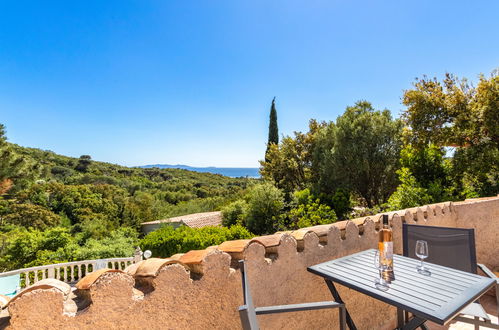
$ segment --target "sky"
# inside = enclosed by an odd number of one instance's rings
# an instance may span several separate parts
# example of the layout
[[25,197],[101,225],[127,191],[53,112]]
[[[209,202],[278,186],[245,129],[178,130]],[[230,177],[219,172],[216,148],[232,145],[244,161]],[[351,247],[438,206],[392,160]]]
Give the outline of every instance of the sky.
[[404,108],[401,102],[402,91],[410,88],[415,78],[424,75],[442,77],[446,71],[475,81],[480,73],[488,74],[499,66],[499,1],[426,1],[276,0],[154,1],[150,0],[62,1],[0,1],[0,122],[6,126],[8,141],[24,146],[39,148],[74,157],[89,153],[93,159],[130,166],[150,164],[185,164],[193,166],[255,167],[264,156],[268,134],[268,119],[271,100],[275,95],[280,136],[307,130],[309,119],[334,120],[349,106],[360,100],[369,100],[377,110],[387,108],[397,117]]

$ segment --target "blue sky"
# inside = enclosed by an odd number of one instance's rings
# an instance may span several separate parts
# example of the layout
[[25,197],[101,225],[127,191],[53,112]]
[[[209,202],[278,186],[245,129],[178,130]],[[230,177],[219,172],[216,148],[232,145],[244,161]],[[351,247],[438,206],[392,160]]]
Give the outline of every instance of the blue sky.
[[280,134],[290,135],[294,131],[306,131],[308,119],[333,120],[358,99],[370,100],[376,108],[388,108],[397,116],[403,108],[399,101],[403,90],[409,88],[414,79],[424,74],[441,77],[446,71],[475,80],[480,72],[487,74],[499,66],[499,1],[319,1],[269,0],[233,1],[120,1],[0,1],[0,123],[6,125],[9,140],[20,145],[40,148],[71,156],[90,154],[93,159],[126,165],[139,165],[155,163],[184,164],[196,166],[258,166],[258,160],[263,158],[267,136],[269,107],[272,98],[276,95]]

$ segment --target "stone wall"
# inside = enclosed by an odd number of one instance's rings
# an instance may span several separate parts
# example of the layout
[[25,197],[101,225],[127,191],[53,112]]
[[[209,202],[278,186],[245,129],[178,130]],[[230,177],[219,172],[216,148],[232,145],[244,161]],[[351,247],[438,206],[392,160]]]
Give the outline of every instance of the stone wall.
[[[78,285],[76,294],[67,294],[53,287],[34,288],[30,292],[22,293],[9,305],[10,318],[9,329],[59,328],[66,329],[240,329],[238,306],[243,304],[240,273],[237,267],[237,260],[245,258],[253,297],[256,306],[286,304],[328,300],[332,299],[324,281],[306,270],[308,266],[377,246],[378,229],[380,215],[370,217],[301,229],[297,231],[258,237],[251,240],[230,241],[201,251],[193,251],[167,259],[150,259],[132,267],[126,273],[116,272],[105,272],[85,277]],[[442,226],[476,227],[478,259],[493,267],[498,265],[499,197],[484,201],[468,201],[457,203],[442,203],[390,213],[390,220],[394,231],[395,251],[402,253],[402,237],[401,228],[403,222]],[[359,329],[380,329],[394,327],[396,315],[394,308],[349,289],[339,286],[340,293]],[[258,318],[262,329],[338,328],[338,311],[324,310],[262,316]]]

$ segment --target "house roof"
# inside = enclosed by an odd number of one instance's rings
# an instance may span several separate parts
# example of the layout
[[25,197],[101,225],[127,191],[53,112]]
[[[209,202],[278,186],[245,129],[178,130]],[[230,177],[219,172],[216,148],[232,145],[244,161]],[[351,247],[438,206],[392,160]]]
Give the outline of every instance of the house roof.
[[197,228],[208,226],[218,226],[222,224],[222,216],[220,211],[213,212],[208,212],[198,213],[186,215],[165,219],[147,222],[142,223],[141,225],[147,225],[165,223],[172,223],[181,222],[186,225],[190,227]]

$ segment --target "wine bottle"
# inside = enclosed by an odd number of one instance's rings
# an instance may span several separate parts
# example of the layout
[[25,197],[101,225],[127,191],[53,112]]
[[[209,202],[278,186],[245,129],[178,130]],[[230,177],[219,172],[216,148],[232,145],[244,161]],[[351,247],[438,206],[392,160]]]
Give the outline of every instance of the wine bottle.
[[389,226],[388,219],[388,215],[385,213],[382,217],[382,227],[379,233],[379,241],[378,245],[379,253],[379,262],[384,266],[381,275],[385,281],[389,283],[395,279],[393,268],[393,237],[391,228]]

